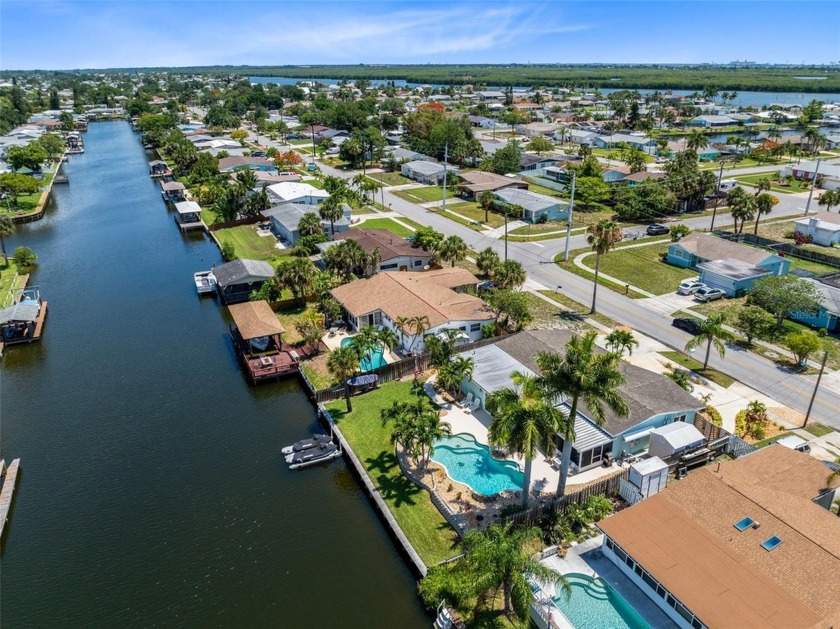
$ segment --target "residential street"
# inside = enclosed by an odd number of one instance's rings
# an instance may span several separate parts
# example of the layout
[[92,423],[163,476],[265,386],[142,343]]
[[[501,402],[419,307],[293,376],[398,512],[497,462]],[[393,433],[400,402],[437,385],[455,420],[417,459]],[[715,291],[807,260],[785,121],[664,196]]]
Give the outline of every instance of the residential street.
[[[780,403],[805,413],[817,376],[803,376],[785,371],[758,355],[730,347],[723,360],[713,353],[709,366],[725,372],[747,385],[765,393]],[[521,262],[531,279],[552,290],[561,287],[563,293],[583,304],[591,303],[593,282],[561,269],[552,261],[564,248],[564,239],[537,242],[508,242],[508,256]],[[682,350],[691,335],[671,327],[671,316],[601,286],[598,292],[598,311],[609,317],[677,350]],[[385,189],[383,198],[385,207],[421,224],[430,226],[446,235],[458,235],[472,248],[478,251],[490,246],[504,257],[505,242],[485,235],[391,194]],[[840,429],[840,387],[829,388],[833,378],[824,378],[822,386],[815,400],[811,415],[812,419]],[[780,203],[772,214],[773,218],[798,214],[807,200],[799,195],[779,195]],[[320,169],[326,174],[348,179],[357,173],[335,169],[320,162]],[[705,216],[681,221],[697,229],[709,228],[710,217]],[[585,234],[572,237],[572,249],[586,247]],[[728,223],[729,214],[719,214],[715,226]]]

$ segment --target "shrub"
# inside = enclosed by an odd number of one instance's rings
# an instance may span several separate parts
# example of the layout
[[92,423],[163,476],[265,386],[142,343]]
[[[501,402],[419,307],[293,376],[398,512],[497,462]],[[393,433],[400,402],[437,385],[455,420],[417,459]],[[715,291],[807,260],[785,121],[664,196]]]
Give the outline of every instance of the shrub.
[[710,420],[714,425],[718,426],[722,426],[722,417],[720,413],[717,409],[710,405],[706,405],[705,409],[704,409]]
[[496,325],[492,323],[482,325],[482,338],[492,338],[496,336]]
[[236,254],[234,245],[230,242],[224,242],[221,247],[221,253],[223,258],[226,262],[236,259]]
[[13,261],[19,270],[25,270],[32,266],[37,259],[37,256],[31,248],[24,246],[19,246],[14,250]]
[[794,232],[793,237],[794,242],[799,246],[807,244],[812,244],[813,240],[812,236],[798,232]]

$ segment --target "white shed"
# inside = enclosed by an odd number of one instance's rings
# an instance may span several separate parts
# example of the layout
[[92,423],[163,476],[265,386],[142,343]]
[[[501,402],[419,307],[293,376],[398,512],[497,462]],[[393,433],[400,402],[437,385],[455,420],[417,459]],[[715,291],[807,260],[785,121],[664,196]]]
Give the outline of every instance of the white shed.
[[629,480],[639,491],[644,499],[657,493],[666,487],[669,468],[668,464],[658,457],[654,456],[631,465],[629,471]]
[[659,457],[664,459],[672,457],[701,446],[706,442],[702,433],[694,426],[685,422],[678,421],[655,429],[650,434],[650,443],[648,451],[648,455]]

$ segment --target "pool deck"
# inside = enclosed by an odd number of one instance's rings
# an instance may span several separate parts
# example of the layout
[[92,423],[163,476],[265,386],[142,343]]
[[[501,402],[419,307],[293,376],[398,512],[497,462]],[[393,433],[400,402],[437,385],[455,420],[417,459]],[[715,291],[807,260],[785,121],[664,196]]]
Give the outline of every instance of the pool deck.
[[628,603],[632,606],[653,629],[677,629],[677,625],[643,592],[634,584],[608,559],[602,553],[600,549],[603,541],[603,534],[568,549],[565,558],[554,555],[543,560],[543,564],[563,574],[580,573],[602,578],[606,582]]

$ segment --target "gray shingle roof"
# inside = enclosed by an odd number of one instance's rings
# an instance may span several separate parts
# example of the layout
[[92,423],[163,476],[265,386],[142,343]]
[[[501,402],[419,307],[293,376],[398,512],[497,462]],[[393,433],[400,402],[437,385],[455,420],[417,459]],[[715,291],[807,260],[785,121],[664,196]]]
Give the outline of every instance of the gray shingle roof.
[[245,259],[238,259],[219,266],[214,269],[214,275],[216,276],[218,285],[223,287],[228,285],[240,283],[249,278],[260,278],[266,280],[274,275],[274,271],[270,264],[264,261]]
[[511,188],[506,188],[493,192],[495,196],[508,204],[521,206],[523,209],[531,211],[538,211],[553,207],[557,205],[563,206],[567,204],[559,199],[521,189]]
[[758,265],[776,254],[770,252],[729,241],[712,235],[698,232],[693,232],[682,239],[677,243],[670,245],[679,247],[704,260],[734,259],[754,265]]

